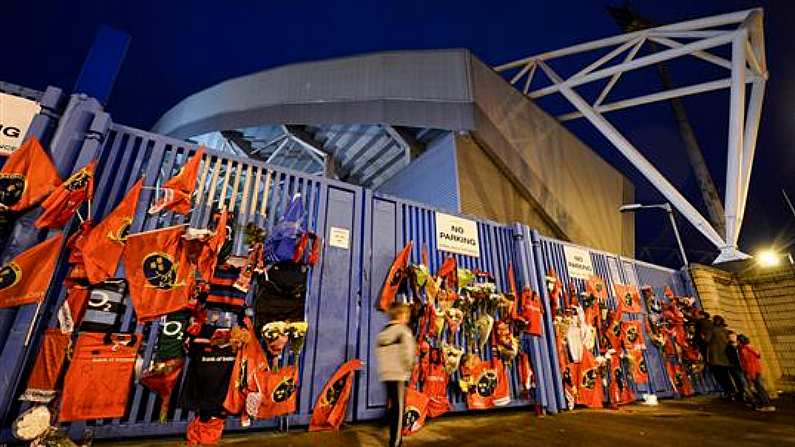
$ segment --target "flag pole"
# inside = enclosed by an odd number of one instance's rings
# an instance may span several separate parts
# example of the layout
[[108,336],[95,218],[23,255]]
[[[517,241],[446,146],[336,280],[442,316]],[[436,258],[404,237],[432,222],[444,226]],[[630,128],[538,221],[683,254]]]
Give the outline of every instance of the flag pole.
[[37,303],[37,306],[30,324],[25,338],[23,346],[27,347],[31,339],[34,327],[39,315],[42,305],[43,299]]

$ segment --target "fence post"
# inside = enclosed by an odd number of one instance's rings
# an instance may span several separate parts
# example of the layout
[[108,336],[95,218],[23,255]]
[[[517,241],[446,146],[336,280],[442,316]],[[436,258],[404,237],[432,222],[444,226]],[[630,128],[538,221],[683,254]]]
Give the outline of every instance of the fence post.
[[554,383],[555,395],[559,409],[563,409],[567,408],[565,397],[562,386],[562,372],[561,374],[553,321],[554,316],[551,314],[550,299],[546,284],[546,273],[544,270],[544,259],[543,252],[541,248],[541,237],[537,230],[530,231],[530,240],[535,261],[536,274],[538,279],[540,293],[543,298],[545,330],[549,335],[546,339],[551,362],[552,376]]

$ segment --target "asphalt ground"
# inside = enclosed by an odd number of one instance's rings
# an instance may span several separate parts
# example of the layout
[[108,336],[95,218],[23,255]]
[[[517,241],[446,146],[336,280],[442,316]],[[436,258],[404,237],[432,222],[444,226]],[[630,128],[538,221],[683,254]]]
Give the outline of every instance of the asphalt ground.
[[[710,446],[795,446],[795,396],[785,395],[774,401],[779,410],[774,413],[760,413],[716,397],[698,397],[682,400],[661,400],[659,406],[630,405],[617,410],[597,410],[581,409],[552,416],[536,416],[530,409],[498,411],[476,414],[446,416],[431,421],[419,432],[405,439],[404,447],[439,446],[471,447],[521,446],[600,446],[619,447],[646,445],[669,447]],[[289,433],[265,432],[225,435],[220,446],[272,446],[293,447],[386,446],[387,429],[377,423],[360,423],[345,426],[338,432],[309,433],[300,428]],[[136,446],[185,446],[184,440],[171,438],[142,440],[127,442],[96,442],[95,445]]]

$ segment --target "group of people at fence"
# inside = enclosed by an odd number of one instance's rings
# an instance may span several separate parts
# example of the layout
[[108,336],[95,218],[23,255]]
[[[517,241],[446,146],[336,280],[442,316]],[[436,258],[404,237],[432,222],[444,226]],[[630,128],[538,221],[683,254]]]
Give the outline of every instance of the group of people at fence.
[[702,311],[698,311],[696,317],[696,341],[702,354],[706,358],[710,370],[720,385],[725,398],[750,406],[756,410],[766,412],[775,411],[775,407],[771,405],[770,398],[764,386],[762,374],[762,363],[760,351],[752,345],[749,337],[735,332],[729,329],[723,317],[719,315],[710,317],[709,313]]
[[[12,430],[20,440],[39,440],[59,436],[55,423],[126,417],[134,381],[158,395],[162,421],[177,407],[196,413],[186,430],[189,444],[207,444],[219,441],[229,416],[237,416],[244,428],[253,421],[295,413],[308,322],[304,321],[308,270],[319,260],[321,239],[307,229],[301,195],[294,196],[269,233],[253,224],[239,229],[233,212],[217,208],[208,229],[191,228],[186,224],[129,234],[140,201],[143,179],[136,182],[112,211],[96,223],[90,218],[96,163],[91,161],[62,182],[42,145],[32,137],[4,163],[0,203],[7,218],[40,206],[45,210],[36,225],[51,230],[49,238],[19,254],[0,269],[0,308],[43,303],[62,253],[68,255],[68,274],[55,290],[65,290],[55,308],[58,316],[43,333],[20,397],[26,403]],[[660,299],[652,288],[612,283],[613,297],[602,277],[590,277],[580,293],[573,282],[565,286],[552,268],[540,294],[527,285],[518,288],[510,262],[503,291],[490,272],[462,268],[450,254],[435,273],[430,271],[428,247],[422,247],[420,263],[410,263],[413,244],[410,240],[393,261],[375,305],[390,314],[390,324],[376,339],[380,378],[389,384],[387,413],[392,420],[391,445],[422,428],[426,421],[453,410],[449,397],[456,395],[471,411],[504,406],[520,396],[542,412],[531,345],[534,338],[552,338],[562,378],[559,384],[568,407],[616,407],[655,393],[650,385],[646,339],[662,352],[670,385],[681,397],[693,394],[692,380],[702,376],[705,359],[727,393],[740,397],[744,389],[754,389],[757,407],[770,409],[759,376],[758,353],[741,339],[735,355],[717,315],[710,326],[692,298],[675,296],[669,288]],[[338,369],[325,380],[312,411],[309,430],[336,430],[344,420],[359,359],[340,358]],[[148,213],[190,214],[203,150],[199,149],[176,174],[164,182]],[[230,246],[236,231],[246,231],[247,256],[234,256]],[[747,372],[744,377],[730,367],[735,356]],[[124,315],[133,313],[134,324],[123,323]]]
[[[459,268],[451,255],[433,276],[428,270],[427,248],[423,247],[423,263],[410,264],[411,241],[395,258],[381,293],[378,309],[389,312],[390,320],[376,340],[380,378],[387,385],[390,446],[401,445],[402,437],[417,432],[427,421],[450,410],[448,395],[452,392],[464,394],[467,408],[475,410],[504,406],[511,400],[511,377],[516,378],[522,392],[535,402],[534,366],[527,351],[527,338],[545,335],[543,312],[546,307],[552,312],[554,334],[566,403],[570,410],[578,405],[591,408],[616,407],[642,400],[655,404],[654,387],[650,384],[647,348],[660,351],[670,386],[678,397],[694,395],[694,380],[703,382],[706,369],[716,376],[725,394],[763,411],[773,410],[762,385],[760,356],[745,337],[735,338],[718,315],[712,321],[693,298],[675,296],[668,286],[660,299],[649,285],[638,290],[634,285],[614,284],[612,298],[602,277],[592,276],[580,294],[572,281],[566,289],[553,268],[546,277],[548,308],[540,295],[527,287],[518,292],[509,264],[507,290],[500,292],[489,273]],[[751,390],[748,400],[743,398],[743,389]],[[655,346],[646,347],[647,339]]]

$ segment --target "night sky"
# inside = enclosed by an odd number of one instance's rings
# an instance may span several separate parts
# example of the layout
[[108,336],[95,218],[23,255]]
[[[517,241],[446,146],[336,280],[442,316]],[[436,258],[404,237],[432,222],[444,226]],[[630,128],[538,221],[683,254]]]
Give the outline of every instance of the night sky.
[[[624,1],[586,0],[489,2],[468,0],[448,1],[335,2],[271,1],[14,1],[3,2],[5,59],[0,69],[0,80],[40,90],[51,84],[71,92],[98,25],[107,24],[132,34],[131,45],[107,108],[116,122],[148,130],[165,111],[188,95],[226,79],[285,64],[384,50],[467,47],[488,64],[495,65],[536,53],[620,33],[605,7],[620,4]],[[795,40],[791,28],[795,22],[795,1],[698,0],[634,0],[631,7],[660,25],[759,6],[765,7],[767,58],[770,73],[740,247],[751,253],[773,244],[782,250],[795,252],[795,220],[783,201],[782,188],[795,198],[795,159],[792,142],[795,138]],[[669,105],[665,102],[606,115],[706,215]],[[729,94],[725,90],[686,98],[688,113],[721,196],[724,188]],[[637,216],[637,258],[678,267],[673,237],[664,215],[651,212]],[[664,200],[594,128],[581,119],[567,124],[580,138],[635,182],[637,202],[652,203]],[[677,86],[725,77],[730,73],[702,63],[682,61],[670,65]],[[609,100],[660,90],[655,69],[646,69],[624,76]],[[682,218],[678,219],[691,260],[711,261],[716,254],[710,244]],[[588,60],[574,58],[551,63],[560,74],[572,74]],[[558,98],[539,103],[552,112],[564,111]]]

